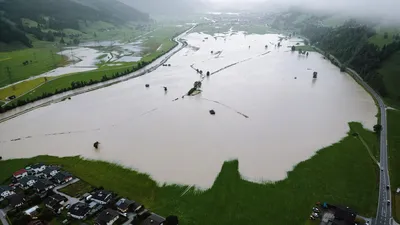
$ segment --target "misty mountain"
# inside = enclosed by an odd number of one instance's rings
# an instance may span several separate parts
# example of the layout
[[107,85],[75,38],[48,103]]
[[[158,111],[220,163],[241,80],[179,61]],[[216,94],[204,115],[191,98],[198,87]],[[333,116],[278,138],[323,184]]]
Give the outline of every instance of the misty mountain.
[[115,23],[119,23],[131,20],[138,20],[145,21],[149,20],[148,15],[115,0],[28,0],[30,1],[22,0],[5,0],[0,2],[0,11],[4,11],[4,16],[17,23],[20,18],[27,18],[36,21],[45,18],[54,20],[64,24],[76,24],[80,20],[86,20],[93,21],[100,20]]
[[121,2],[138,9],[144,12],[149,13],[152,15],[185,15],[193,13],[202,12],[206,11],[209,7],[204,1],[200,0],[167,0],[169,1],[163,0],[118,0]]
[[108,16],[117,20],[126,21],[126,20],[133,21],[148,21],[149,17],[147,13],[144,13],[136,9],[117,0],[71,0],[83,5],[94,9],[100,12],[102,12],[108,15]]
[[[54,40],[53,34],[46,34],[42,29],[49,29],[59,31],[69,28],[79,30],[81,23],[100,21],[108,22],[115,25],[123,24],[129,21],[149,21],[149,15],[139,11],[116,0],[25,0],[0,0],[0,27],[1,29],[0,42],[11,43],[9,42],[18,41],[31,48],[30,40],[26,36],[27,33],[33,34],[37,38],[41,40],[45,38],[45,35],[48,35],[47,40]],[[27,27],[22,24],[22,19],[29,19],[38,24],[31,27]]]

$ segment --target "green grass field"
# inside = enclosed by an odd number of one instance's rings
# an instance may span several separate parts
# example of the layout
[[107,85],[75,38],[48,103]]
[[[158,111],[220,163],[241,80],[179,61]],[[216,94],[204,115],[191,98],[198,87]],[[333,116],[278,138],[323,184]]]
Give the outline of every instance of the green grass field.
[[59,189],[59,191],[70,196],[79,198],[80,196],[93,190],[93,187],[89,184],[81,180],[78,181],[78,182],[71,184],[61,189]]
[[[393,42],[394,41],[393,36],[395,34],[399,34],[400,32],[400,30],[396,28],[390,27],[379,27],[379,26],[375,28],[376,32],[377,33],[373,36],[369,38],[369,42],[370,42],[377,45],[377,46],[382,47],[386,44],[389,44]],[[388,37],[386,38],[384,37],[385,31],[388,35]]]
[[[31,90],[44,83],[45,83],[45,79],[42,77],[43,78],[38,78],[31,80],[25,81],[6,88],[0,89],[0,100],[4,100],[8,97],[12,95],[19,96],[23,94],[24,94],[30,90]],[[51,77],[48,78],[48,81],[52,79]]]
[[[163,216],[178,215],[182,224],[256,224],[273,224],[277,225],[298,224],[304,224],[308,220],[311,208],[318,200],[352,207],[363,216],[373,217],[376,212],[376,208],[378,193],[378,169],[366,151],[362,143],[355,137],[349,135],[339,142],[331,146],[318,151],[313,157],[295,166],[286,179],[273,183],[254,183],[242,179],[238,170],[240,162],[236,160],[225,162],[213,185],[210,189],[202,191],[191,189],[182,197],[182,194],[188,186],[172,185],[166,185],[158,186],[149,176],[106,162],[84,160],[78,157],[59,158],[48,156],[41,156],[29,159],[19,159],[0,161],[0,181],[4,181],[15,171],[27,165],[37,162],[60,164],[68,171],[94,186],[100,186],[113,191],[122,196],[138,201],[153,211]],[[363,129],[359,123],[350,123],[351,132],[366,133],[372,133]]]
[[[34,48],[28,48],[20,50],[8,52],[0,52],[0,87],[2,87],[12,83],[26,79],[32,76],[38,75],[65,64],[66,62],[64,58],[56,53],[60,50],[55,47],[50,45]],[[24,61],[29,61],[29,65],[23,65]],[[43,45],[42,43],[38,43],[38,45]],[[10,72],[8,74],[8,67]]]
[[398,51],[392,55],[389,59],[385,60],[382,64],[381,69],[379,69],[379,73],[383,75],[383,79],[386,87],[389,94],[389,98],[390,98],[398,102],[400,102],[400,89],[398,85],[399,83],[400,85],[400,75],[399,77],[400,71],[400,51]]
[[[387,110],[388,136],[388,142],[389,168],[391,183],[391,189],[393,193],[400,187],[400,163],[399,165],[400,157],[400,111],[396,110]],[[393,195],[391,196],[395,197],[393,206],[393,210],[396,221],[400,222],[400,196]]]

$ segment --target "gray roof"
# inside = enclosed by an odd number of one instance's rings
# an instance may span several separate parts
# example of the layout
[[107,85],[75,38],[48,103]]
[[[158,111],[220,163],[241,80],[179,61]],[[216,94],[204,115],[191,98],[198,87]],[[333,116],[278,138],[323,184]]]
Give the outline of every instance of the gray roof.
[[159,225],[165,222],[166,221],[165,218],[162,217],[156,214],[152,213],[151,215],[144,220],[141,224],[142,225]]
[[25,198],[24,194],[14,194],[16,195],[9,196],[9,202],[11,206],[12,208],[13,206],[13,208],[22,203],[24,203],[25,199]]
[[70,213],[77,216],[85,216],[89,211],[90,210],[87,204],[85,203],[79,202],[77,203],[76,203],[70,207],[69,212]]
[[55,184],[49,180],[45,179],[40,179],[33,185],[36,189],[43,190],[47,187]]
[[46,165],[42,163],[37,163],[29,167],[33,168],[31,169],[36,169],[41,167]]
[[95,192],[92,196],[92,198],[98,200],[106,202],[107,201],[111,199],[111,194],[113,194],[109,191],[103,190],[99,190]]
[[21,184],[24,186],[27,185],[28,182],[32,180],[33,180],[37,181],[38,179],[37,177],[32,175],[27,175],[29,176],[22,177],[19,182]]
[[12,188],[6,185],[0,185],[0,193],[7,191],[11,191],[12,189]]
[[55,170],[57,171],[61,168],[54,166],[50,166],[46,167],[43,171],[43,174],[49,174]]
[[115,219],[115,218],[120,215],[115,211],[111,209],[107,209],[103,211],[97,216],[96,221],[99,224],[106,224],[111,221]]

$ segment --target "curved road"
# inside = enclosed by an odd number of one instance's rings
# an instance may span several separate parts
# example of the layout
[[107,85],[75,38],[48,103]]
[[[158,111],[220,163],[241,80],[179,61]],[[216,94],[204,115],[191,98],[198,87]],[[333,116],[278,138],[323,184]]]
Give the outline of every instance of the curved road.
[[388,166],[387,143],[387,127],[386,106],[384,102],[380,96],[366,83],[363,80],[354,70],[348,69],[348,70],[359,83],[371,94],[376,101],[379,106],[381,115],[380,122],[382,129],[380,135],[380,174],[379,191],[378,206],[377,211],[376,218],[374,222],[375,225],[387,225],[392,224],[392,211],[391,204],[388,204],[388,201],[391,201],[390,181],[389,176]]

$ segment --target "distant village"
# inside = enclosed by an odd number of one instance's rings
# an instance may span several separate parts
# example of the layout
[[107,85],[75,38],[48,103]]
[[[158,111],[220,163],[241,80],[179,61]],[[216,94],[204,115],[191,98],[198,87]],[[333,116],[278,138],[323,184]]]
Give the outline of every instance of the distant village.
[[[92,187],[72,174],[62,169],[60,166],[38,163],[14,172],[6,184],[0,185],[0,218],[3,225],[11,224],[16,225],[67,224],[124,225],[178,225],[178,218],[175,216],[169,216],[165,218],[150,211],[142,204],[133,200],[120,197],[111,191],[105,190],[101,187],[97,188]],[[82,190],[88,191],[82,194]]]

